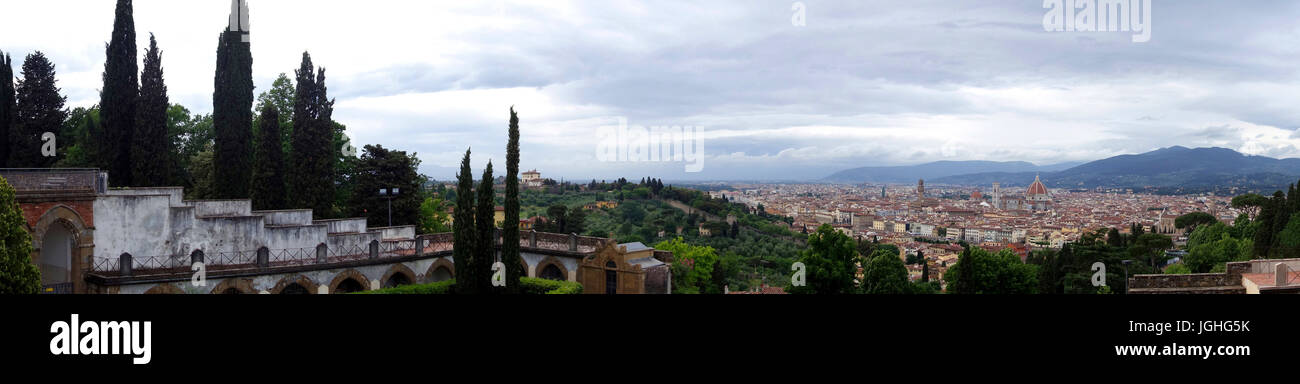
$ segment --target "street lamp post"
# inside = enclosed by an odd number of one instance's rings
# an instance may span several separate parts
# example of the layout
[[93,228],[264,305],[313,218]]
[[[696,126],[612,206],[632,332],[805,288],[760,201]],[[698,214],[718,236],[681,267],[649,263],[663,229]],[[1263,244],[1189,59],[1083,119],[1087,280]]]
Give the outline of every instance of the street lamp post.
[[378,194],[382,197],[387,200],[388,216],[388,227],[392,227],[392,213],[391,202],[400,192],[400,188],[394,188],[390,189],[380,189]]

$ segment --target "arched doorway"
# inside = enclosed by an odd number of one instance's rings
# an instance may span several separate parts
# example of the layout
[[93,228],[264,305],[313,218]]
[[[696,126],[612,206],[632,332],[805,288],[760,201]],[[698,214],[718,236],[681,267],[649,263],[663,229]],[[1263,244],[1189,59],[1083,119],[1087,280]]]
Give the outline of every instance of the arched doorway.
[[347,278],[338,284],[334,292],[336,294],[344,294],[364,291],[365,287],[361,283],[356,280],[352,278]]
[[449,269],[444,266],[440,266],[435,269],[431,275],[430,280],[433,282],[440,282],[450,280],[454,277],[452,273]]
[[545,279],[562,281],[567,280],[567,277],[563,271],[561,271],[559,267],[554,264],[547,264],[542,270],[539,275],[540,278]]
[[39,265],[41,273],[42,284],[47,290],[51,289],[55,292],[64,293],[71,293],[72,289],[72,252],[75,246],[75,237],[72,231],[62,222],[57,222],[50,225],[44,236],[41,246]]
[[291,283],[283,288],[279,293],[285,295],[306,295],[311,293],[305,287],[300,284],[296,283]]
[[618,285],[617,278],[618,277],[617,264],[611,260],[606,263],[606,268],[608,268],[605,272],[606,276],[605,283],[605,288],[606,294],[611,294],[609,295],[617,294],[617,289]]
[[411,284],[411,280],[404,274],[400,273],[395,273],[388,279],[383,283],[383,288],[392,288]]

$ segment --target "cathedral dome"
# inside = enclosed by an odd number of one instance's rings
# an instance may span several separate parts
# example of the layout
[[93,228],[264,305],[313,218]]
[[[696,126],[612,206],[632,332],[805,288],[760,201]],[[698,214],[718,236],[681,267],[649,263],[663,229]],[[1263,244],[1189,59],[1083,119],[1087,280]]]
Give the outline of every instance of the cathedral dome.
[[1029,187],[1025,195],[1031,196],[1038,195],[1048,195],[1048,190],[1045,186],[1041,181],[1037,175],[1035,180]]

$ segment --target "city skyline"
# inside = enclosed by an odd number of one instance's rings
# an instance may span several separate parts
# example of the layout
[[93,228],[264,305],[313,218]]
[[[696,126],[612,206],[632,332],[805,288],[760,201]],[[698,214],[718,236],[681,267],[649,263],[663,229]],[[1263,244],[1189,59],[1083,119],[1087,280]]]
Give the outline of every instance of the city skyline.
[[[1252,2],[1248,4],[1156,3],[1150,42],[1134,43],[1131,33],[1047,32],[1041,2],[803,2],[773,1],[736,4],[656,3],[652,5],[561,2],[519,3],[504,1],[438,4],[392,0],[366,4],[327,0],[304,8],[288,2],[249,2],[256,92],[266,91],[278,73],[291,73],[304,49],[330,72],[338,119],[356,144],[376,144],[420,154],[422,174],[448,181],[466,146],[476,148],[475,171],[490,159],[500,163],[508,108],[516,105],[524,122],[523,164],[557,178],[584,180],[650,175],[670,180],[809,180],[852,167],[902,165],[948,160],[1028,161],[1039,165],[1091,160],[1173,146],[1223,147],[1254,155],[1293,157],[1300,155],[1300,115],[1290,110],[1299,80],[1292,65],[1300,54],[1288,45],[1297,32],[1290,22],[1300,11],[1293,2]],[[102,17],[112,2],[63,0],[12,4],[13,14],[36,14],[55,8],[63,10],[62,24],[22,17],[0,25],[1,49],[19,58],[39,49],[51,57],[70,108],[96,104],[111,20]],[[162,49],[171,99],[198,113],[210,113],[215,36],[227,22],[229,1],[173,2],[136,0],[138,38],[143,43],[154,32]],[[701,126],[705,159],[702,173],[686,173],[680,163],[597,162],[597,128],[615,124],[621,116],[634,126]],[[1204,28],[1204,20],[1218,20],[1215,28]],[[802,12],[804,25],[792,22]]]

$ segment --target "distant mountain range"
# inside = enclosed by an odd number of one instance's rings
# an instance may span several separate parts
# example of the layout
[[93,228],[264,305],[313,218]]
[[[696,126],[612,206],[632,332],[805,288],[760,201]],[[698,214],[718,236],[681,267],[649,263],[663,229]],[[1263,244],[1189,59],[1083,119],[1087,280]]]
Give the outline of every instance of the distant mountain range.
[[914,183],[921,179],[929,180],[953,176],[993,172],[1006,173],[1056,172],[1082,164],[1082,162],[1064,163],[1046,166],[1040,166],[1027,162],[964,161],[940,161],[930,163],[908,166],[870,167],[857,168],[839,172],[827,177],[825,181],[857,183]]
[[[1032,169],[1016,169],[1035,166],[1029,163],[963,162],[943,162],[948,164],[936,167],[934,163],[908,167],[889,167],[863,168],[841,172],[831,176],[828,181],[885,182],[913,183],[917,178],[925,178],[928,184],[984,186],[997,182],[1010,186],[1029,185],[1037,175],[1051,189],[1129,188],[1173,193],[1209,191],[1235,188],[1270,193],[1300,179],[1300,159],[1277,159],[1268,157],[1245,155],[1230,149],[1220,148],[1189,148],[1176,146],[1141,154],[1123,155],[1063,168],[1039,167]],[[910,171],[911,177],[900,177]],[[959,171],[980,169],[972,172]],[[875,177],[861,177],[870,174]]]

